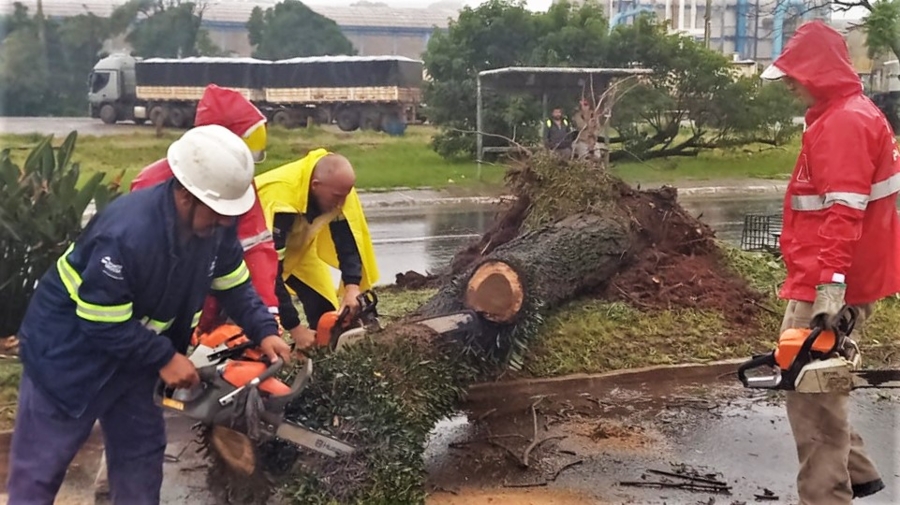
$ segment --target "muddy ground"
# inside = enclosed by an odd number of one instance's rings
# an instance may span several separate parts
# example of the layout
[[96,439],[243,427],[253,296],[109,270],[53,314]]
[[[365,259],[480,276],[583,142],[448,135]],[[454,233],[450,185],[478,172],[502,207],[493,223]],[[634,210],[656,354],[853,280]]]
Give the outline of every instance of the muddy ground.
[[[793,481],[797,465],[787,421],[777,396],[742,390],[730,374],[735,365],[720,365],[708,367],[694,366],[599,376],[508,382],[474,386],[462,413],[438,425],[426,451],[431,505],[482,504],[501,505],[640,504],[757,504],[757,495],[770,495],[763,503],[796,504]],[[900,442],[900,398],[882,393],[858,391],[853,394],[853,421],[865,438],[889,488],[858,503],[875,505],[900,503]],[[205,463],[196,453],[189,422],[171,417],[162,504],[215,504],[205,487]],[[90,487],[98,466],[102,440],[96,433],[71,467],[58,503],[69,505],[93,503]],[[687,483],[688,479],[652,474],[649,470],[700,475],[703,480],[722,482],[728,490],[693,490],[626,486],[623,481]],[[3,452],[0,477],[5,482],[8,436],[0,439]],[[528,468],[523,467],[524,454],[534,438],[536,419],[538,443],[528,453]]]

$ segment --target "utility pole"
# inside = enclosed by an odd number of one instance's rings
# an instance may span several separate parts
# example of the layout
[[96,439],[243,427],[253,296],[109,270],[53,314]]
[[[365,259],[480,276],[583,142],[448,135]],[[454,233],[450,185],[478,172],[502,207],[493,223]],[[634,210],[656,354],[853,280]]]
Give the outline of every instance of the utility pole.
[[712,0],[706,0],[704,15],[704,40],[705,46],[708,50],[710,48],[711,32],[711,8]]

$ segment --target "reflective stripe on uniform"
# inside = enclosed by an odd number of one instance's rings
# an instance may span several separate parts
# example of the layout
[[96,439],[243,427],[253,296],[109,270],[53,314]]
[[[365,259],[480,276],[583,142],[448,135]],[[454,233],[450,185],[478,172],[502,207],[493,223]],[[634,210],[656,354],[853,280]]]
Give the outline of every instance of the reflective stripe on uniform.
[[201,310],[196,312],[193,317],[192,320],[191,324],[191,328],[196,328],[199,324],[202,313],[202,308]]
[[796,211],[817,211],[829,208],[836,203],[857,210],[866,210],[868,202],[888,197],[900,191],[900,173],[891,176],[871,186],[870,194],[866,194],[847,192],[830,192],[823,195],[795,195],[791,197],[791,208]]
[[286,251],[286,248],[282,248],[276,250],[278,260],[284,260]]
[[242,284],[250,278],[250,273],[244,261],[242,260],[238,267],[233,271],[223,276],[213,279],[211,289],[221,291],[229,290]]
[[270,230],[266,230],[254,236],[246,238],[240,241],[242,247],[244,251],[246,251],[259,244],[273,239]]
[[78,293],[82,283],[82,279],[80,275],[69,263],[66,258],[74,248],[74,243],[60,256],[57,262],[57,270],[70,298],[76,303],[76,314],[81,318],[92,322],[111,323],[119,323],[127,321],[132,317],[133,309],[133,302],[117,305],[103,305],[93,304],[81,299]]
[[150,319],[149,317],[145,317],[140,320],[144,327],[159,334],[165,331],[171,327],[174,322],[174,319],[167,321],[162,321]]

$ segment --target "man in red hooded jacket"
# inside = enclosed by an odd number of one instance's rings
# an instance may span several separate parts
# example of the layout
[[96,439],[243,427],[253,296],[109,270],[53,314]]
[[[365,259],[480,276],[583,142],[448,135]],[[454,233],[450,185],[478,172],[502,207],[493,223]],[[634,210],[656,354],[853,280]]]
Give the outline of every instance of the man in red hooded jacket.
[[[199,102],[194,122],[195,126],[214,124],[227,128],[245,140],[257,163],[264,161],[266,144],[266,118],[253,104],[237,91],[209,84]],[[278,262],[272,235],[266,224],[258,198],[250,211],[238,218],[238,234],[244,250],[244,260],[250,272],[253,285],[270,312],[277,315],[279,303],[275,290]],[[132,191],[152,186],[169,179],[173,176],[167,160],[163,158],[143,169],[130,185]],[[215,298],[211,296],[206,299],[198,329],[201,333],[210,331],[225,321]],[[310,330],[300,338],[294,338],[297,348],[305,348],[313,343],[316,334]]]
[[[781,330],[822,325],[833,328],[837,313],[845,303],[860,308],[857,330],[879,299],[900,292],[900,221],[895,207],[900,186],[900,152],[890,127],[881,111],[864,95],[862,85],[850,61],[847,45],[842,36],[820,20],[801,25],[774,63],[761,74],[764,79],[780,79],[808,106],[801,150],[785,196],[783,227],[780,243],[788,274],[779,296],[789,301]],[[787,393],[786,409],[799,456],[798,493],[802,505],[849,505],[853,499],[877,493],[885,487],[875,466],[864,450],[862,439],[848,423],[849,393]]]

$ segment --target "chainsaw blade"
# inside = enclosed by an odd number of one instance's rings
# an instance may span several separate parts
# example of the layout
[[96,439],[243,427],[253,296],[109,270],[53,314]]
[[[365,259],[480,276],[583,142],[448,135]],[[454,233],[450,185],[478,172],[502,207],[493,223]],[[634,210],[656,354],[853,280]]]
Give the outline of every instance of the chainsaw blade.
[[461,330],[465,330],[477,323],[477,315],[472,311],[462,311],[452,314],[413,321],[411,323],[427,326],[439,334],[446,334]]
[[316,451],[331,457],[334,457],[345,454],[351,454],[357,450],[354,447],[341,441],[314,431],[299,425],[290,422],[284,421],[278,427],[275,433],[277,437],[300,446]]
[[854,389],[861,388],[900,388],[900,370],[888,369],[868,369],[866,370],[857,370],[853,372],[854,380]]

